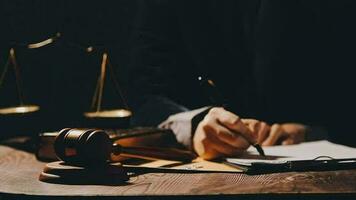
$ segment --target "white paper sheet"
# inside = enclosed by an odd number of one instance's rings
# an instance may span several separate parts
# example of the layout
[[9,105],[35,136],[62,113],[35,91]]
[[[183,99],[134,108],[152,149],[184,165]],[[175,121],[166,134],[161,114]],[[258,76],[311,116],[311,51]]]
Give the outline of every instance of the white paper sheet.
[[231,163],[246,165],[248,166],[251,162],[265,162],[270,163],[283,162],[293,160],[309,160],[314,159],[320,156],[326,156],[331,157],[335,159],[350,158],[356,158],[356,148],[353,148],[337,144],[335,144],[325,140],[320,141],[310,142],[300,143],[302,144],[279,146],[263,147],[266,155],[266,158],[259,156],[257,151],[253,148],[249,148],[243,156],[239,158],[228,158],[227,161]]

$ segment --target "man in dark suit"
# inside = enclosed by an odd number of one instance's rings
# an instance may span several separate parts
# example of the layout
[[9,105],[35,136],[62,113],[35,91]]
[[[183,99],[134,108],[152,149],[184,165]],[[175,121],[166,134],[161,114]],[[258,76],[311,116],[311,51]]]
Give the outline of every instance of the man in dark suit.
[[[328,7],[323,2],[314,1],[310,3],[297,1],[288,2],[248,0],[244,1],[227,0],[224,1],[146,1],[142,8],[133,55],[132,87],[136,93],[132,100],[136,115],[132,122],[143,125],[159,125],[172,129],[176,134],[178,141],[195,150],[199,155],[209,159],[224,155],[234,155],[240,153],[250,145],[246,140],[261,142],[264,145],[291,144],[303,141],[305,137],[315,136],[316,129],[313,130],[314,134],[307,134],[308,126],[300,124],[324,125],[332,123],[334,118],[325,115],[330,89],[328,84],[329,66],[322,68],[321,58],[326,51],[320,46],[325,38],[321,35],[329,25],[322,20]],[[209,96],[199,84],[198,77],[213,81],[228,105],[228,110],[218,107],[201,107],[205,105],[216,105],[208,102]],[[247,120],[249,117],[257,120]]]

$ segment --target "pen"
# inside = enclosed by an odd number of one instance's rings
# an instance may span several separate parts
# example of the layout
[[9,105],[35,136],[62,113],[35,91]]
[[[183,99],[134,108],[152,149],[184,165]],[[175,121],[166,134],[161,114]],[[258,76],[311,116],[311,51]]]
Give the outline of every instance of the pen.
[[[215,85],[215,83],[210,79],[205,79],[201,76],[199,76],[198,79],[200,83],[200,84],[203,88],[204,92],[206,93],[209,98],[211,103],[216,106],[220,106],[225,108],[227,107],[227,103],[225,99],[223,98]],[[241,134],[242,138],[243,136],[245,140],[249,142],[249,144],[253,146],[261,156],[265,156],[265,155],[264,151],[260,145],[260,144],[250,141],[249,139],[245,137]]]
[[252,146],[254,146],[260,155],[265,157],[266,156],[264,152],[264,151],[260,145],[261,144],[255,143],[257,144],[252,144]]

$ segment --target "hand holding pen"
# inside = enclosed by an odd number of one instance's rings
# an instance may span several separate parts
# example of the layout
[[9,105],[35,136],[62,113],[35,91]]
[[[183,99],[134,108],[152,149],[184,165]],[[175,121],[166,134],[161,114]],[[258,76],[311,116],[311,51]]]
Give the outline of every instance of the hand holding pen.
[[236,156],[242,154],[251,144],[258,150],[261,155],[264,155],[263,150],[257,144],[257,134],[253,133],[244,123],[238,116],[228,111],[221,107],[213,107],[199,124],[196,130],[193,138],[193,142],[194,148],[198,155],[208,160],[223,156]]
[[226,102],[219,104],[223,102],[220,94],[211,80],[205,80],[200,77],[200,80],[205,91],[208,95],[215,107],[209,110],[202,121],[199,124],[195,132],[193,139],[193,146],[198,155],[206,159],[213,159],[222,156],[235,156],[243,153],[251,144],[255,147],[261,156],[264,156],[264,152],[258,143],[257,138],[260,132],[266,132],[269,128],[266,126],[261,126],[261,123],[255,123],[245,124],[244,120],[235,114],[228,111],[222,108],[226,106]]

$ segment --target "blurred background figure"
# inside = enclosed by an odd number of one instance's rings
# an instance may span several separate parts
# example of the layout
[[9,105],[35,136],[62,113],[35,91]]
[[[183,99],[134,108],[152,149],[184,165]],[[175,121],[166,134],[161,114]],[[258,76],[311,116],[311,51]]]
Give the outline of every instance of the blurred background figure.
[[242,132],[221,121],[216,113],[226,113],[224,109],[210,111],[194,110],[212,104],[197,79],[201,77],[213,80],[228,106],[228,110],[236,113],[229,119],[252,118],[271,126],[264,136],[266,145],[291,144],[306,140],[319,139],[327,139],[327,133],[332,141],[355,146],[355,136],[352,125],[355,108],[354,97],[349,92],[353,90],[354,81],[352,69],[356,63],[353,57],[355,42],[355,30],[351,24],[355,18],[353,1],[228,1],[212,1],[145,1],[141,5],[134,46],[131,80],[140,103],[135,112],[134,122],[138,124],[157,125],[163,122],[162,126],[172,128],[181,142],[188,146],[194,145],[196,151],[199,145],[216,152],[209,157],[216,157],[218,152],[227,155],[235,153],[230,149],[223,148],[229,145],[240,150],[248,147],[236,138],[227,139],[226,133]]

